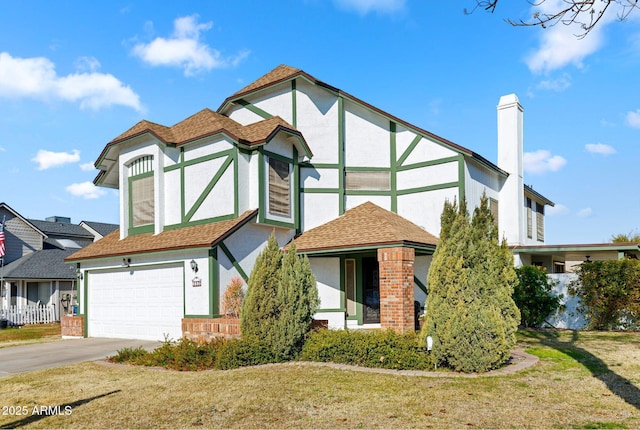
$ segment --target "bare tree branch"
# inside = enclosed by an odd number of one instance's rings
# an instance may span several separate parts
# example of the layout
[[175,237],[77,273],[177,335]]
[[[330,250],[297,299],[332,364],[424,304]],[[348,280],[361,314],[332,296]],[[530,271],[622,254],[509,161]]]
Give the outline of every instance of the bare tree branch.
[[[618,19],[622,21],[626,20],[633,11],[640,9],[640,0],[563,0],[563,4],[558,10],[550,12],[543,12],[535,10],[548,0],[527,1],[533,6],[534,10],[531,20],[513,20],[507,19],[506,22],[515,26],[538,26],[545,28],[553,26],[559,23],[566,25],[578,24],[583,32],[575,36],[579,38],[584,38],[601,20],[608,8],[615,4],[619,5]],[[492,13],[496,10],[498,0],[476,0],[476,6],[469,12],[465,8],[465,13],[472,13],[477,9],[481,8]]]

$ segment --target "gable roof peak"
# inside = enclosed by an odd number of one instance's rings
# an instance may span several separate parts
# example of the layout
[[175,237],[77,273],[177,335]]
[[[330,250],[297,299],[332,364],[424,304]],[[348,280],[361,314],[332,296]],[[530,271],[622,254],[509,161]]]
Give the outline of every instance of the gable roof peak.
[[278,81],[285,80],[298,73],[302,72],[302,70],[283,64],[281,64],[272,70],[235,93],[232,97],[249,92],[256,89],[266,86]]

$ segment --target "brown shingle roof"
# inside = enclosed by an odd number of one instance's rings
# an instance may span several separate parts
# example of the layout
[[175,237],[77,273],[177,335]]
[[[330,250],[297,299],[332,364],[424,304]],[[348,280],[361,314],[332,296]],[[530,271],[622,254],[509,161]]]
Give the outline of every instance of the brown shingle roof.
[[165,231],[156,235],[151,233],[133,235],[120,240],[119,229],[82,249],[68,257],[64,261],[73,261],[163,251],[193,248],[210,247],[223,240],[248,222],[257,215],[258,210],[251,210],[244,213],[239,217],[235,219]]
[[438,241],[436,237],[415,224],[396,214],[380,207],[370,202],[367,202],[356,207],[346,211],[343,215],[327,223],[307,231],[294,240],[298,252],[306,252],[344,249],[396,244],[401,245],[413,245],[435,247]]
[[237,95],[252,91],[259,88],[270,85],[281,80],[286,80],[291,76],[297,73],[301,72],[301,70],[293,67],[282,64],[277,67],[250,84],[235,93],[234,96]]

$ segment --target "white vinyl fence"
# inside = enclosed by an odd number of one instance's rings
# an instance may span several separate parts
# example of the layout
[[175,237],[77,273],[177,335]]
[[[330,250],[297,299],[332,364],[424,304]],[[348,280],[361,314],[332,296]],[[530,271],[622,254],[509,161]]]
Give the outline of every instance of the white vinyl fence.
[[19,307],[14,305],[6,309],[0,309],[0,319],[7,320],[8,325],[16,326],[28,324],[56,322],[56,314],[54,306],[40,305],[29,305],[25,307]]

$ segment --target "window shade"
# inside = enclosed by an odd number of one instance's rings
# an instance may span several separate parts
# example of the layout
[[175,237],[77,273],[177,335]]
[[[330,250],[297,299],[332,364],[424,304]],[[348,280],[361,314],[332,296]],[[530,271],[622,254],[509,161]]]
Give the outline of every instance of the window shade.
[[142,178],[136,179],[131,182],[132,217],[132,226],[136,227],[155,223],[154,222],[154,176],[148,176]]
[[274,158],[269,158],[269,213],[290,217],[290,179],[289,164]]
[[377,190],[386,191],[390,190],[390,172],[386,171],[347,171],[345,174],[345,188],[348,190]]

